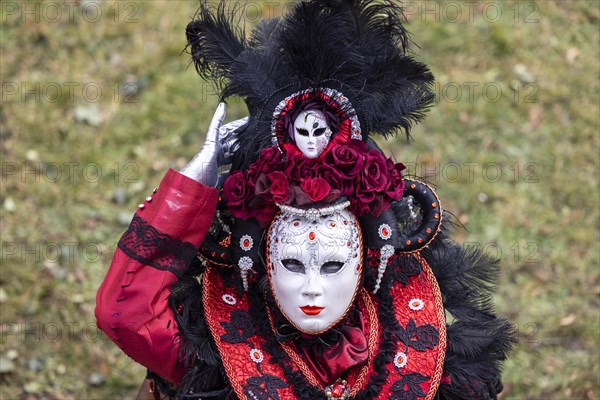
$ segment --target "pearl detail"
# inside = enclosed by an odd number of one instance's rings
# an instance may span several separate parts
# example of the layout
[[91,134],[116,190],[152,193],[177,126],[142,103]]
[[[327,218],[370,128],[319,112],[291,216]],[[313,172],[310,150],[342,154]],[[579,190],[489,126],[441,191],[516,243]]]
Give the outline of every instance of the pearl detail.
[[388,260],[394,253],[394,247],[390,245],[384,245],[380,251],[380,263],[378,267],[378,274],[376,282],[373,293],[377,293],[380,287],[381,281],[387,267]]

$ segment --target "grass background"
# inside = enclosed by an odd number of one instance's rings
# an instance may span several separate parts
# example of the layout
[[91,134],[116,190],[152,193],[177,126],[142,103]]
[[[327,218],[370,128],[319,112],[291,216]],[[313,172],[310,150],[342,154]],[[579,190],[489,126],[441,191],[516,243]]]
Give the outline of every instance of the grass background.
[[[197,7],[196,1],[84,1],[77,3],[4,1],[0,7],[2,106],[0,110],[2,187],[0,202],[2,246],[0,277],[0,398],[132,398],[145,373],[95,328],[93,313],[96,291],[108,267],[116,243],[140,201],[156,186],[168,167],[180,168],[197,152],[217,101],[208,84],[199,80],[182,51],[185,43],[184,29]],[[599,3],[594,1],[480,1],[476,3],[459,1],[408,1],[405,9],[419,59],[427,63],[436,75],[438,100],[425,121],[414,131],[411,145],[399,138],[381,145],[415,172],[436,185],[441,199],[467,228],[456,235],[459,240],[483,247],[502,258],[502,273],[496,301],[498,311],[518,325],[519,342],[505,366],[505,399],[600,399],[599,324],[600,281],[598,160],[599,148]],[[289,3],[248,1],[244,17],[249,27],[260,18],[280,14]],[[228,108],[228,121],[245,115],[243,104],[232,100]]]

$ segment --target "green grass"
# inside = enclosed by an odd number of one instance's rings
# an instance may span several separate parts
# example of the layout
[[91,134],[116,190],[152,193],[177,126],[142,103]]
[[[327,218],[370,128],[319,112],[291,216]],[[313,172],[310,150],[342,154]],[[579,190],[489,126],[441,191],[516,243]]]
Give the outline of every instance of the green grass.
[[[1,334],[0,357],[13,363],[10,371],[0,375],[0,398],[132,398],[145,372],[94,328],[94,296],[110,262],[115,244],[137,205],[158,182],[168,167],[180,168],[196,153],[217,101],[206,84],[198,78],[184,53],[184,28],[197,7],[195,1],[167,2],[157,1],[88,3],[88,15],[78,6],[55,21],[50,2],[2,2],[1,31],[2,106],[0,113],[2,169],[1,218],[2,254],[0,277]],[[504,369],[506,399],[600,399],[599,320],[600,277],[598,160],[599,148],[599,7],[597,2],[479,2],[471,11],[465,2],[408,2],[407,16],[419,58],[429,65],[437,77],[439,101],[415,132],[410,146],[399,138],[381,145],[421,176],[428,175],[445,205],[468,228],[456,237],[497,253],[504,263],[496,302],[499,313],[517,323],[520,341]],[[228,106],[228,120],[244,116],[245,109],[238,101]],[[126,83],[135,81],[136,93],[127,97]],[[89,382],[93,373],[105,377],[97,386]],[[248,10],[248,19],[255,20],[258,7]],[[495,18],[494,6],[501,6],[502,18]],[[455,22],[457,4],[463,15]],[[25,6],[39,14],[23,14]],[[97,87],[103,93],[92,102]],[[71,92],[69,82],[79,83]],[[274,9],[262,7],[264,15]]]

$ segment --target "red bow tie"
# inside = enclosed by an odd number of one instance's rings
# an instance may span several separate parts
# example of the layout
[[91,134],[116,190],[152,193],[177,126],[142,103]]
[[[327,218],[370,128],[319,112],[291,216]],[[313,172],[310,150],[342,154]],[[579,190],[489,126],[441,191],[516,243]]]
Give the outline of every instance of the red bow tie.
[[307,346],[297,346],[300,352],[305,356],[307,363],[315,373],[323,382],[328,383],[334,382],[345,374],[348,369],[354,366],[361,365],[367,361],[368,355],[367,341],[363,331],[364,325],[363,318],[361,313],[356,313],[358,318],[354,326],[345,325],[340,329],[340,333],[337,342],[331,345],[320,342],[314,342]]

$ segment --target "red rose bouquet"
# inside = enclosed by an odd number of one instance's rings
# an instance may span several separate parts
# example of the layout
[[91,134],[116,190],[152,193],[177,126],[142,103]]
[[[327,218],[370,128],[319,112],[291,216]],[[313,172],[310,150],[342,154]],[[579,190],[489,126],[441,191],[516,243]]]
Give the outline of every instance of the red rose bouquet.
[[223,188],[228,207],[233,216],[244,219],[255,218],[262,223],[269,223],[277,212],[276,203],[300,207],[318,202],[331,203],[342,197],[349,197],[351,202],[350,210],[359,217],[369,212],[377,218],[392,202],[402,198],[404,187],[401,171],[406,167],[400,163],[395,163],[376,150],[369,150],[365,143],[359,140],[350,140],[348,144],[335,145],[327,155],[320,161],[309,159],[300,154],[286,154],[286,162],[277,147],[271,147],[263,150],[254,164],[245,172],[235,171],[226,180]]

